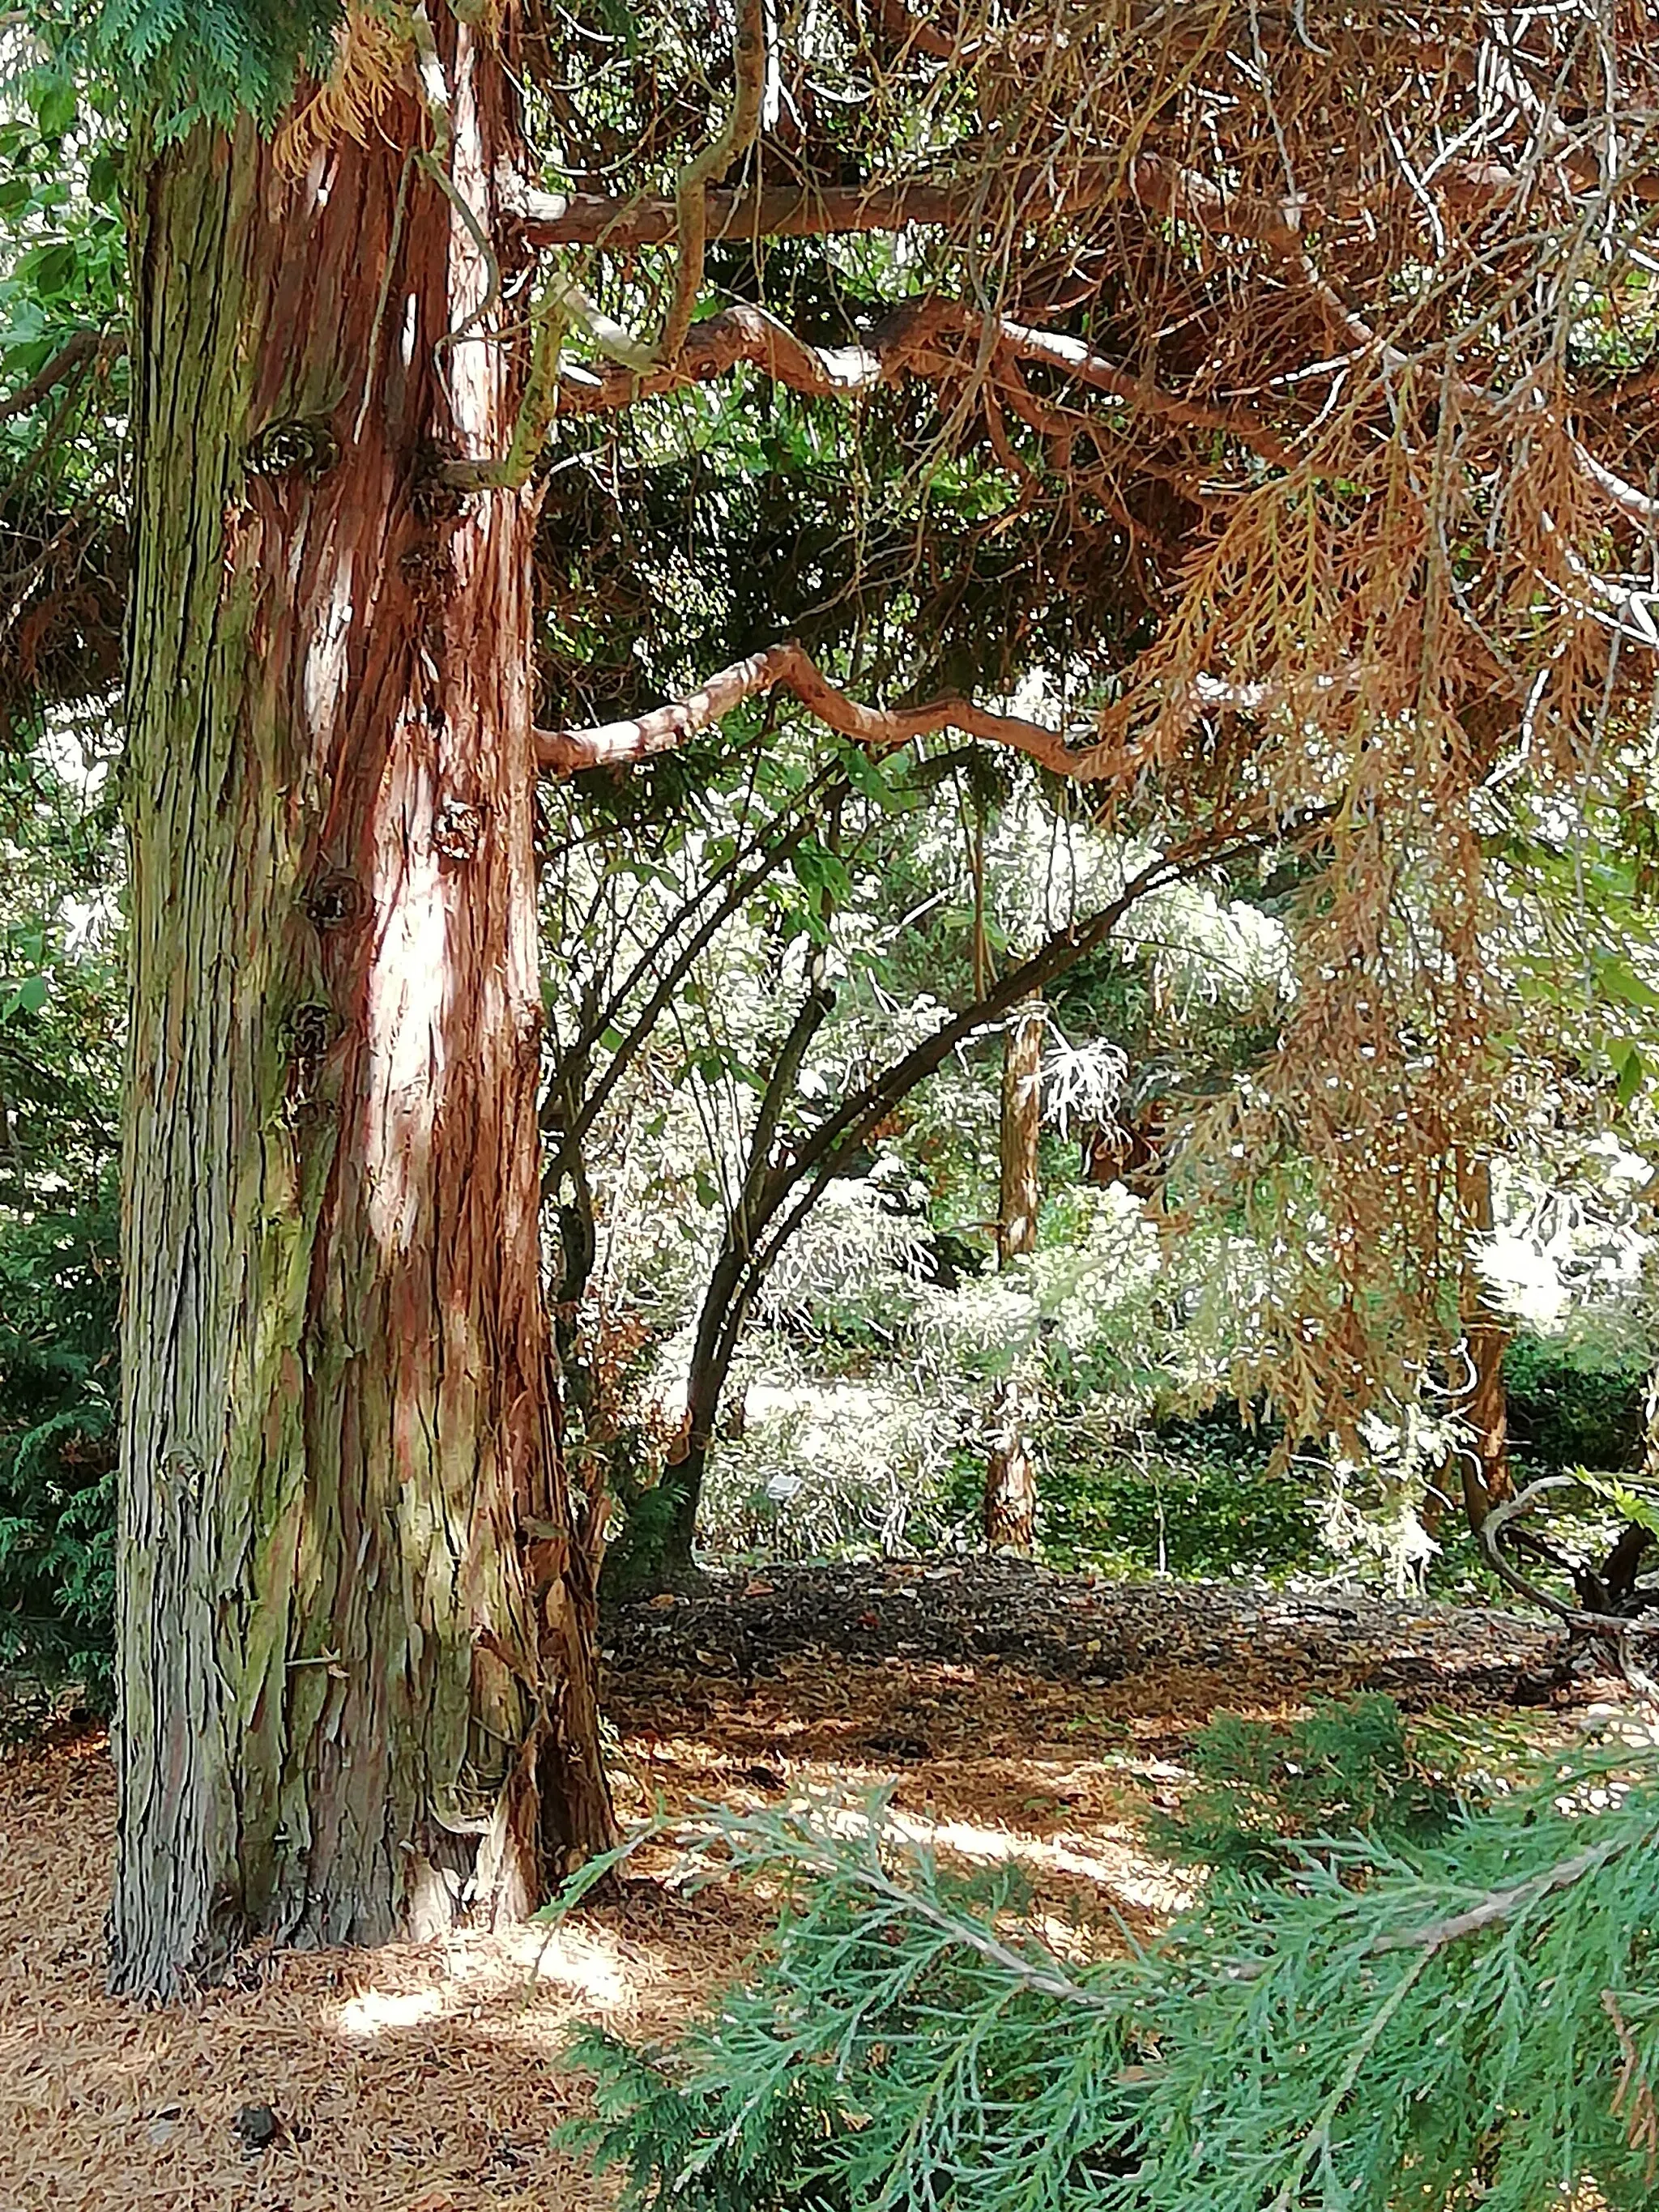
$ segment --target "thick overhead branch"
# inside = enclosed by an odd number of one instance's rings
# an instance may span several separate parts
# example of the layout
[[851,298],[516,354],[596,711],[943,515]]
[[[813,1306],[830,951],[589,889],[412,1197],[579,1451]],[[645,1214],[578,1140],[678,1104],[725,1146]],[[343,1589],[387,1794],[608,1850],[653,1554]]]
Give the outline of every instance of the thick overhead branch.
[[[807,184],[706,190],[702,200],[708,242],[896,232],[914,227],[966,234],[1006,228],[1010,222],[1041,225],[1089,212],[1111,202],[1133,204],[1162,219],[1181,219],[1207,234],[1261,243],[1279,258],[1300,259],[1304,228],[1328,229],[1334,217],[1364,217],[1358,207],[1306,208],[1293,225],[1283,209],[1259,196],[1224,189],[1163,155],[1142,151],[1131,162],[1113,153],[1051,162],[1021,162],[951,179],[878,179],[856,185]],[[510,203],[521,237],[532,248],[596,248],[620,252],[675,242],[680,233],[678,200],[665,197],[550,192],[524,186]],[[1498,164],[1450,161],[1437,173],[1434,189],[1450,208],[1495,205],[1524,190],[1524,179]]]
[[[964,179],[713,190],[703,194],[707,240],[768,239],[896,231],[915,226],[963,231],[998,227],[1012,217],[1036,223],[1088,210],[1123,191],[1121,161],[1103,158],[1079,162],[1060,177],[1051,165],[1027,164]],[[664,198],[628,198],[584,193],[563,195],[526,190],[518,195],[514,210],[525,243],[535,247],[585,246],[623,251],[673,242],[679,234],[678,201]]]
[[882,380],[884,366],[878,353],[865,348],[818,348],[805,343],[763,308],[740,305],[694,324],[673,364],[641,371],[609,362],[563,365],[558,411],[563,415],[615,412],[644,399],[716,379],[745,362],[775,381],[812,396],[845,398],[874,388]]
[[755,654],[714,676],[699,691],[635,718],[585,730],[536,732],[538,760],[548,770],[564,775],[598,766],[625,766],[678,748],[757,693],[782,688],[832,730],[860,744],[885,751],[945,729],[1021,751],[1056,774],[1075,779],[1095,780],[1124,765],[1121,754],[1085,732],[1075,745],[1064,733],[1018,716],[998,714],[953,693],[908,708],[881,709],[856,703],[823,674],[799,643],[787,642]]

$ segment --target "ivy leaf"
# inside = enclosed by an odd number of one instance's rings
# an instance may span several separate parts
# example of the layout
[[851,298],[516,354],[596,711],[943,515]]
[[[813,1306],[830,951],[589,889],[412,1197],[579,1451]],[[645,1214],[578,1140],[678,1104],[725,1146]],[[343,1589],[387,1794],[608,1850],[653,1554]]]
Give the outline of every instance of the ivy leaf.
[[1595,1496],[1613,1505],[1626,1520],[1659,1536],[1659,1500],[1640,1493],[1624,1482],[1606,1480],[1580,1468],[1573,1470],[1577,1480]]
[[1646,1012],[1659,1011],[1659,992],[1645,981],[1625,957],[1612,952],[1599,957],[1595,967],[1600,991],[1615,1002]]
[[78,273],[79,256],[75,245],[62,241],[34,248],[19,258],[17,274],[32,283],[44,295],[58,295],[71,288]]
[[1608,1056],[1615,1072],[1617,1097],[1620,1105],[1628,1105],[1635,1097],[1644,1079],[1646,1069],[1641,1053],[1634,1042],[1627,1038],[1612,1040],[1607,1048]]
[[24,978],[12,988],[0,1014],[0,1021],[4,1021],[19,1012],[33,1015],[38,1014],[46,1004],[50,990],[49,979],[44,973],[38,973]]

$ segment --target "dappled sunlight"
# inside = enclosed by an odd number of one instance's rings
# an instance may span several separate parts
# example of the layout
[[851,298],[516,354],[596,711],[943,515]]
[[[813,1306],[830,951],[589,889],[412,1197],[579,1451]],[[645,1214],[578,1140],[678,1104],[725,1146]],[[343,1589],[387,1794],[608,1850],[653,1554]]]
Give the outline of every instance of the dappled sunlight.
[[[148,2012],[106,1995],[102,1931],[113,1828],[113,1786],[106,1748],[58,1747],[8,1762],[0,1775],[0,2206],[122,2212],[137,2203],[216,2212],[278,2205],[291,2212],[599,2212],[613,2197],[550,2144],[551,2131],[580,2106],[582,2085],[559,2061],[572,2027],[585,2018],[636,2034],[671,2033],[738,1964],[760,1929],[756,1914],[720,1903],[676,1900],[654,1882],[629,1883],[571,1926],[471,1930],[376,1950],[251,1954],[236,1986],[204,1991],[196,2003]],[[270,2106],[281,2127],[271,2147],[251,2159],[238,2129],[244,2108]]]
[[933,1823],[898,1813],[891,1824],[901,1837],[979,1863],[1016,1863],[1030,1869],[1079,1877],[1097,1886],[1111,1898],[1144,1911],[1167,1913],[1182,1909],[1193,1900],[1191,1887],[1172,1877],[1164,1863],[1135,1849],[1127,1837],[1097,1839],[1111,1848],[1090,1848],[1083,1838],[1046,1838],[957,1820]]
[[337,2031],[347,2037],[366,2037],[464,2016],[476,2018],[485,2008],[546,2011],[546,1999],[556,1998],[562,2026],[573,2003],[589,2012],[630,2012],[656,1976],[647,1954],[625,1958],[617,1941],[606,1936],[532,1923],[487,1934],[469,1934],[432,1946],[398,1948],[410,1971],[439,1977],[424,1986],[408,1989],[378,1987],[362,1990],[339,2008]]
[[407,2027],[441,2015],[447,2009],[442,1991],[433,1989],[420,1991],[392,1992],[366,1991],[349,2001],[341,2009],[337,2024],[342,2033],[353,2036],[374,2035],[389,2027]]
[[[112,1782],[105,1746],[93,1738],[13,1759],[0,1779],[0,2206],[121,2212],[137,2201],[223,2212],[267,2203],[293,2212],[602,2212],[615,2198],[550,2140],[558,2124],[584,2109],[588,2086],[563,2060],[573,2028],[591,2021],[637,2042],[672,2037],[740,1974],[775,1927],[777,1887],[685,1887],[679,1853],[667,1843],[645,1850],[563,1924],[454,1929],[374,1950],[249,1954],[237,1984],[186,2006],[147,2014],[105,1995],[102,1928],[113,1823]],[[1009,1872],[1029,1895],[1012,1928],[1081,1963],[1149,1941],[1191,1894],[1187,1877],[1143,1846],[1143,1814],[1180,1796],[1194,1720],[1223,1700],[1263,1712],[1308,1697],[1358,1662],[1380,1665],[1401,1638],[1395,1617],[1288,1647],[1255,1599],[1235,1644],[1192,1595],[1158,1626],[1158,1650],[1144,1669],[1109,1680],[1060,1680],[1006,1659],[756,1650],[747,1674],[725,1657],[713,1621],[641,1608],[678,1633],[612,1674],[607,1697],[623,1755],[616,1772],[624,1819],[713,1804],[738,1814],[833,1802],[850,1821],[884,1796],[899,1832],[952,1869]],[[1422,1648],[1476,1671],[1438,1677],[1454,1704],[1486,1679],[1489,1638],[1464,1626],[1424,1629]],[[270,2106],[282,2136],[252,2164],[237,2132],[244,2108]],[[1112,1635],[1109,1620],[1085,1614],[1070,1632],[1083,1643]],[[1182,1618],[1206,1656],[1200,1665],[1182,1658]],[[1152,1595],[1134,1591],[1136,1622],[1151,1620]]]

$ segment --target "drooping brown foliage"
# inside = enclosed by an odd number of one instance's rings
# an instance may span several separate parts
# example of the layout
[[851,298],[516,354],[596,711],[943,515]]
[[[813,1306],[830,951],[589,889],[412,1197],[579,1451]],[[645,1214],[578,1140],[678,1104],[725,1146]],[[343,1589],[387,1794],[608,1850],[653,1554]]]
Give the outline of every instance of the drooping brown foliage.
[[[1452,7],[1060,4],[912,11],[848,0],[831,27],[786,10],[765,58],[767,117],[743,178],[706,198],[693,238],[667,183],[686,153],[699,64],[665,12],[642,50],[584,93],[552,95],[573,191],[524,198],[526,233],[584,256],[560,411],[586,417],[665,401],[740,369],[903,427],[915,472],[970,462],[1004,475],[1009,499],[988,527],[1041,531],[1048,595],[1070,595],[1078,612],[1073,665],[1046,671],[1072,721],[1042,749],[1128,822],[1264,812],[1297,850],[1297,993],[1279,1054],[1189,1134],[1191,1172],[1238,1195],[1282,1228],[1255,1369],[1299,1417],[1342,1425],[1389,1387],[1406,1389],[1455,1319],[1456,1265],[1468,1231],[1449,1167],[1500,1142],[1515,1084],[1484,846],[1516,799],[1647,785],[1659,376],[1653,362],[1659,14],[1640,4],[1534,10]],[[630,354],[617,327],[714,240],[745,244],[739,300],[694,325],[678,351]],[[818,254],[843,327],[805,294],[800,256],[765,244],[817,234],[860,239]],[[626,193],[602,191],[608,113],[635,125]],[[902,253],[871,252],[866,233],[906,226]],[[1103,577],[1121,616],[1109,635],[1097,615]],[[1124,605],[1139,611],[1141,650],[1124,652]]]

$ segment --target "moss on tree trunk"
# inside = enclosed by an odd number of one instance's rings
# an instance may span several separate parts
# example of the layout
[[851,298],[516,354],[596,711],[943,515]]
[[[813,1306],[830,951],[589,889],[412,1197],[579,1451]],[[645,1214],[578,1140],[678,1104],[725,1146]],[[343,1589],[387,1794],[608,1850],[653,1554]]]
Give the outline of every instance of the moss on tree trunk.
[[[138,410],[131,727],[132,993],[125,1180],[118,1861],[112,1924],[113,1986],[150,1995],[213,1972],[246,1940],[371,1942],[444,1923],[459,1909],[520,1913],[563,1863],[610,1836],[594,1701],[592,1577],[556,1451],[556,1381],[541,1286],[536,1110],[540,1054],[530,684],[532,491],[445,492],[436,459],[490,457],[510,436],[520,377],[513,349],[486,340],[500,295],[487,256],[431,171],[401,150],[423,143],[428,118],[398,97],[361,147],[341,137],[289,177],[255,134],[198,134],[149,163],[137,221]],[[495,176],[518,149],[506,71],[466,28],[450,26],[455,182],[486,227]]]

